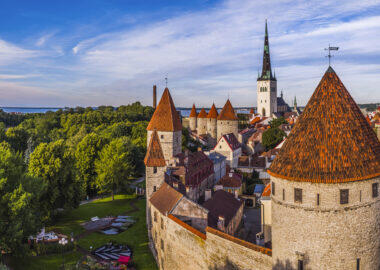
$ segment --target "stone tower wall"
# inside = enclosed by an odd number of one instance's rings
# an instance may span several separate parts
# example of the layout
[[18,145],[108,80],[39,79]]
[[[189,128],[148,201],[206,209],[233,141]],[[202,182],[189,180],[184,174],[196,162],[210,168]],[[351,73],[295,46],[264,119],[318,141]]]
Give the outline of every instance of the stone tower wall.
[[[277,82],[275,81],[265,80],[259,81],[257,81],[257,111],[260,115],[268,117],[272,116],[272,113],[277,112]],[[266,91],[260,91],[260,89],[264,87],[265,89],[266,87]],[[265,115],[262,115],[263,111],[264,108],[265,110]]]
[[197,118],[195,117],[189,117],[189,126],[190,130],[194,131],[195,130],[197,129]]
[[[157,131],[164,157],[167,164],[172,157],[182,152],[182,131],[171,132]],[[147,148],[149,145],[150,139],[153,133],[153,131],[148,131],[147,138]]]
[[164,173],[165,175],[166,167],[156,167],[156,174],[154,171],[154,167],[146,167],[146,197],[149,199],[152,195],[154,191],[155,186],[157,191],[158,190],[162,184],[165,178]]
[[216,144],[217,134],[217,119],[215,118],[208,118],[207,121],[207,133],[209,136],[209,142],[210,146],[212,146]]
[[229,133],[233,133],[238,139],[238,121],[236,120],[217,120],[217,141],[224,135]]
[[209,119],[205,118],[197,118],[197,134],[200,135],[207,134],[207,120]]
[[[290,265],[296,270],[298,260],[303,258],[304,264],[304,269],[356,269],[357,259],[360,259],[360,269],[380,269],[380,197],[372,198],[372,183],[380,183],[380,178],[337,184],[322,184],[292,181],[271,177],[271,181],[275,184],[275,195],[272,194],[272,233],[273,265],[279,269],[283,266]],[[340,204],[340,189],[349,189],[349,204]],[[294,188],[302,188],[302,203],[294,202]],[[317,205],[317,194],[319,194],[319,205]]]

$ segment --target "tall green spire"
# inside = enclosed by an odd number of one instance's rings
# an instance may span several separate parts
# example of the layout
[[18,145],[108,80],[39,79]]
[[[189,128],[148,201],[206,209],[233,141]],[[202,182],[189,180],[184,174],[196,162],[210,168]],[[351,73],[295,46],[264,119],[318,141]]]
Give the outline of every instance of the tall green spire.
[[261,75],[258,80],[276,80],[274,76],[272,74],[270,59],[269,45],[268,28],[267,24],[267,20],[266,19],[265,26],[265,36],[264,43],[263,62],[262,71]]

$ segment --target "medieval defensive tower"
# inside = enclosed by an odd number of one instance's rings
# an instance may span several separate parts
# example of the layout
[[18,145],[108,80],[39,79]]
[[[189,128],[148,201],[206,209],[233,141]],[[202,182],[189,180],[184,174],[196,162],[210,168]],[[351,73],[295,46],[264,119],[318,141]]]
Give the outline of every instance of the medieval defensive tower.
[[268,171],[271,176],[272,202],[272,243],[274,268],[287,265],[293,269],[345,269],[380,269],[380,199],[379,195],[380,175],[380,143],[358,107],[333,69],[329,67],[312,96],[303,112]]
[[195,131],[197,128],[197,114],[195,104],[193,104],[193,106],[189,116],[189,127],[191,131]]
[[217,121],[218,113],[216,109],[215,104],[213,104],[207,116],[207,134],[209,135],[209,139],[208,141],[210,146],[214,146],[216,144],[217,134]]
[[222,110],[218,116],[217,119],[217,142],[224,135],[229,133],[233,133],[238,139],[238,119],[233,108],[231,103],[229,99],[228,99]]
[[263,58],[262,71],[257,80],[257,113],[261,114],[264,117],[270,117],[275,112],[277,112],[277,81],[275,77],[272,72],[271,67],[269,47],[269,43],[267,23],[266,21],[265,28],[265,32],[264,47]]
[[162,150],[166,163],[174,156],[181,152],[182,136],[182,125],[178,114],[175,107],[168,88],[165,88],[164,92],[147,128],[147,140],[148,146],[151,139],[152,133],[156,130],[161,144]]
[[204,108],[203,107],[197,117],[197,131],[198,135],[208,134],[207,133],[207,114]]

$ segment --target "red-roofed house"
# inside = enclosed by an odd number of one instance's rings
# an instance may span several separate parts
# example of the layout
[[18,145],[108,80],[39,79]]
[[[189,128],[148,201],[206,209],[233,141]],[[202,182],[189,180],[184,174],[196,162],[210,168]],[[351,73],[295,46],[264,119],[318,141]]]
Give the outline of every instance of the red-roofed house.
[[242,153],[241,145],[234,134],[233,133],[229,133],[222,136],[214,148],[213,151],[221,154],[226,157],[227,163],[232,168],[237,168],[238,166],[238,160]]

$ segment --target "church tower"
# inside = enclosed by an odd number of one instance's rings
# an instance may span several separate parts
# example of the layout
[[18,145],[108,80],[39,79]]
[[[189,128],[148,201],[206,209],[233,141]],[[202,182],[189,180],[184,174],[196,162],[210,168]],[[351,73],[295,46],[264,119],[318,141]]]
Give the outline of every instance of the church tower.
[[257,112],[264,117],[270,117],[275,112],[277,112],[277,81],[275,77],[272,73],[270,59],[269,45],[268,34],[267,21],[265,27],[265,36],[264,45],[263,60],[262,71],[257,80]]
[[153,133],[156,129],[164,157],[167,165],[171,158],[180,153],[182,148],[182,126],[181,122],[180,117],[176,109],[168,88],[165,88],[164,92],[147,128],[147,139],[148,147]]

